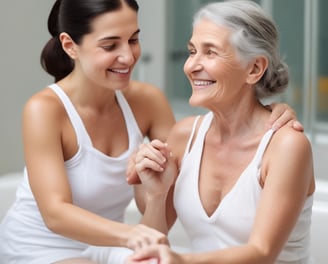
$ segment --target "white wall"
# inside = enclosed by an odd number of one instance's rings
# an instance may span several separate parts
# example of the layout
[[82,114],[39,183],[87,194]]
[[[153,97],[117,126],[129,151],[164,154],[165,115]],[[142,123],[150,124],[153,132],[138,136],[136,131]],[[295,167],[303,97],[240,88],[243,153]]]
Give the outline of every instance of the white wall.
[[[137,75],[141,80],[152,83],[162,89],[165,89],[165,83],[166,41],[166,35],[165,37],[167,19],[166,12],[166,0],[138,0],[140,8],[139,15],[139,22],[141,31],[140,36],[143,57],[139,60],[137,72],[140,74]],[[147,63],[143,62],[144,55],[150,57],[150,61]]]
[[20,170],[23,165],[21,137],[21,113],[24,103],[28,97],[49,83],[50,79],[48,75],[42,71],[39,62],[39,54],[44,44],[48,39],[46,24],[46,20],[51,4],[54,2],[50,0],[32,0],[26,1],[14,0],[0,2],[0,31],[1,32],[0,57],[1,92],[0,101],[0,120],[1,124],[0,145],[0,174],[11,171]]
[[[31,95],[40,90],[54,80],[43,71],[40,65],[39,60],[40,53],[44,45],[50,37],[47,30],[47,21],[48,15],[54,0],[30,0],[26,1],[18,0],[11,0],[9,1],[1,1],[0,6],[0,30],[1,34],[0,49],[0,71],[1,81],[0,114],[1,129],[0,140],[0,175],[9,172],[22,170],[23,165],[23,154],[21,136],[21,114],[24,103]],[[152,60],[144,67],[139,63],[139,73],[135,77],[144,76],[144,80],[153,83],[161,88],[164,87],[164,37],[163,33],[164,21],[164,9],[165,0],[158,0],[154,1],[146,0],[139,0],[140,8],[140,22],[143,53],[151,56]]]

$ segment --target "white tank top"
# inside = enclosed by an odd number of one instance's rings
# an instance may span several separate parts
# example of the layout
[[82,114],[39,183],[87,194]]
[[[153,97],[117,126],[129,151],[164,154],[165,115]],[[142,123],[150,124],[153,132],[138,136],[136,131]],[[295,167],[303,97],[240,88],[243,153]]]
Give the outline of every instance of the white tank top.
[[[124,218],[125,209],[133,197],[133,188],[127,184],[125,174],[129,157],[143,141],[143,137],[131,110],[121,91],[116,91],[116,96],[124,116],[129,138],[129,147],[124,153],[117,157],[110,157],[101,152],[94,147],[81,119],[67,95],[58,85],[53,84],[49,85],[62,101],[76,133],[78,145],[78,151],[71,159],[65,162],[66,169],[73,197],[73,203],[80,207],[112,220],[122,222]],[[11,264],[30,264],[51,263],[65,258],[78,257],[87,245],[64,237],[54,233],[47,229],[41,216],[29,185],[27,173],[25,168],[24,173],[24,179],[17,191],[15,203],[8,213],[0,227],[0,263]]]
[[[199,169],[205,136],[210,126],[213,116],[211,111],[204,118],[198,130],[197,135],[191,148],[191,142],[194,137],[195,132],[195,128],[199,118],[196,118],[193,129],[188,142],[182,162],[180,173],[176,183],[174,195],[174,204],[178,217],[185,229],[191,241],[192,251],[201,252],[222,249],[247,243],[253,225],[257,207],[260,197],[262,189],[259,183],[262,157],[274,131],[270,130],[265,133],[252,160],[243,172],[234,186],[231,190],[223,199],[212,215],[208,216],[203,208],[200,198],[198,186],[199,176]],[[277,263],[309,263],[309,248],[310,230],[313,196],[307,198],[295,227],[290,236],[276,262]]]

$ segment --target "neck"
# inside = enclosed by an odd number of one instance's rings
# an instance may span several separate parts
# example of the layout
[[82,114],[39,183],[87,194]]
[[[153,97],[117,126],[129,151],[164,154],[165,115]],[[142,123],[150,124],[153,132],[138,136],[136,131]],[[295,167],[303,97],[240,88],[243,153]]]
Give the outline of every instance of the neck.
[[258,101],[256,99],[253,103],[249,103],[245,104],[243,102],[239,102],[235,105],[231,105],[224,110],[220,108],[216,109],[212,109],[213,115],[213,121],[211,127],[212,130],[220,137],[220,141],[227,141],[233,138],[238,138],[248,136],[252,134],[264,133],[267,128],[266,123],[271,113]]

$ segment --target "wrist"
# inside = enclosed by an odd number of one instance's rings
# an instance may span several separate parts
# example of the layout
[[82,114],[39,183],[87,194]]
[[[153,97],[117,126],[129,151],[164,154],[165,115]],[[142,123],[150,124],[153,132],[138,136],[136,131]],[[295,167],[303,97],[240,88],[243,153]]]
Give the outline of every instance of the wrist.
[[151,193],[146,193],[145,197],[147,205],[148,203],[153,204],[151,203],[157,204],[166,203],[166,199],[167,199],[168,192],[164,192],[162,193],[155,193],[149,194]]

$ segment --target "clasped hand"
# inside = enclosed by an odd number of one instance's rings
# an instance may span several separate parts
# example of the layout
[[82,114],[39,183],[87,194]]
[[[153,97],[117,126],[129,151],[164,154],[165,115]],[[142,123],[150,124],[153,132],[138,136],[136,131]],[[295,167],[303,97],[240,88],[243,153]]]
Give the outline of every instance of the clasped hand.
[[154,140],[149,143],[142,144],[139,149],[135,157],[135,168],[144,188],[148,195],[155,196],[167,193],[170,188],[174,182],[178,172],[177,165],[167,144],[162,142],[159,140]]

